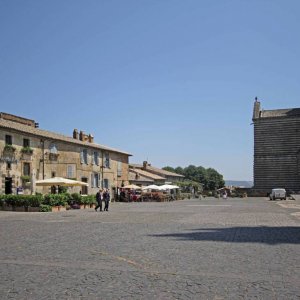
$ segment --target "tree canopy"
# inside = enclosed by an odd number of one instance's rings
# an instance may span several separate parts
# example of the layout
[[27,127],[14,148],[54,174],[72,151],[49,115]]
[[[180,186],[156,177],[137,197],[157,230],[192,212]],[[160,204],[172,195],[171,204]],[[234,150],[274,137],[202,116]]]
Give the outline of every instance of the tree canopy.
[[205,169],[204,167],[200,166],[189,165],[188,167],[183,168],[179,166],[175,168],[168,166],[167,166],[162,169],[179,174],[184,175],[186,179],[191,180],[189,181],[200,183],[203,187],[203,189],[208,190],[215,190],[224,186],[225,183],[222,175],[212,168],[209,168]]

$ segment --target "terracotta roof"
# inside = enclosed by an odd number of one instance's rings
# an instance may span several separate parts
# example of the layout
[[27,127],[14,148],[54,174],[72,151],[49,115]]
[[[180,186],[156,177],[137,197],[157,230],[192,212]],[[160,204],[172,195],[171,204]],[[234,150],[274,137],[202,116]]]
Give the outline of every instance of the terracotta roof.
[[260,118],[280,117],[289,117],[300,116],[300,108],[294,108],[290,109],[286,109],[268,110],[261,110],[260,113]]
[[129,170],[129,174],[128,178],[130,181],[134,181],[147,182],[152,183],[155,181],[152,179],[150,179],[144,176],[139,175],[139,178],[136,178],[136,172],[131,170]]
[[139,169],[130,169],[130,171],[133,171],[139,174],[140,175],[156,180],[165,180],[165,178],[155,174]]
[[166,176],[181,177],[181,178],[185,176],[176,173],[161,169],[151,166],[147,166],[147,169],[158,173],[162,174]]
[[[183,178],[185,176],[172,172],[168,171],[155,167],[147,165],[146,170],[146,171],[149,170],[150,172],[152,171],[160,174],[164,176],[170,176]],[[132,167],[140,169],[143,168],[143,165],[139,164],[130,164]]]
[[5,120],[0,118],[0,128],[4,128],[13,130],[21,133],[28,134],[44,138],[61,141],[78,145],[104,150],[125,154],[129,156],[132,156],[129,153],[122,151],[102,145],[94,143],[85,142],[60,134],[28,126],[16,122]]
[[131,166],[135,168],[139,168],[139,169],[143,167],[143,165],[141,164],[136,164],[130,163],[130,167]]

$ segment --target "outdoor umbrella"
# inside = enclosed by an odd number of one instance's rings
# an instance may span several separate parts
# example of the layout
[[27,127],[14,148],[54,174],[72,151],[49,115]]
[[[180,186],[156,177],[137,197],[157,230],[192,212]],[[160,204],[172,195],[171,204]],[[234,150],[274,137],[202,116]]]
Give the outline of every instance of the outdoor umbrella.
[[179,187],[175,185],[172,185],[166,184],[161,186],[160,187],[160,188],[165,190],[174,189],[179,189]]
[[36,186],[57,186],[55,185],[64,186],[88,186],[88,184],[84,182],[78,181],[60,177],[55,177],[53,178],[52,178],[41,180],[36,181]]
[[141,187],[133,184],[128,185],[121,188],[128,189],[141,189]]
[[150,186],[146,186],[141,189],[144,190],[153,190],[151,189],[156,190],[161,190],[161,187],[156,185],[148,185]]

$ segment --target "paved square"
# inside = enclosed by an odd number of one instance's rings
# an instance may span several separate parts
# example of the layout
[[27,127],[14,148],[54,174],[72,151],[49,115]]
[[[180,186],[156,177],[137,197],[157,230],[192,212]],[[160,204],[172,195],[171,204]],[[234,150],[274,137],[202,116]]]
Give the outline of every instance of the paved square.
[[58,213],[30,213],[0,212],[0,299],[7,299],[300,299],[300,220],[295,213],[299,210],[282,207],[275,203],[262,198],[224,200],[212,199],[179,201],[167,203],[112,203],[109,212],[97,213],[93,210],[77,210]]

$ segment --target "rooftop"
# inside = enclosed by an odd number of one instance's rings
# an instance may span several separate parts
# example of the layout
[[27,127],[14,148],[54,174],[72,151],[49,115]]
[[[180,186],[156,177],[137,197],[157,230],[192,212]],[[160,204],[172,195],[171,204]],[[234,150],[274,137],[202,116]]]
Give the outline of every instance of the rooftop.
[[0,128],[8,129],[26,134],[31,134],[29,135],[37,136],[41,138],[45,138],[74,144],[79,145],[86,147],[89,147],[101,150],[105,150],[113,152],[121,153],[126,155],[131,156],[132,154],[113,148],[102,145],[95,143],[93,143],[81,141],[77,139],[60,134],[44,130],[30,126],[27,126],[18,122],[11,121],[0,118]]
[[146,182],[153,183],[154,180],[153,179],[149,179],[148,177],[143,176],[139,174],[138,178],[136,178],[136,174],[138,173],[132,170],[129,170],[129,175],[128,177],[130,181],[135,181]]
[[153,179],[154,180],[165,180],[165,178],[161,176],[154,174],[138,168],[133,168],[135,169],[131,169],[129,170],[137,173],[142,176]]
[[[165,169],[161,169],[148,164],[146,167],[146,170],[152,171],[158,173],[159,173],[165,176],[181,177],[183,178],[184,176],[179,174],[164,170]],[[143,167],[143,165],[141,164],[130,164],[130,166],[133,166],[135,168],[142,169]]]
[[260,113],[260,118],[264,118],[279,117],[289,117],[300,116],[300,108],[292,108],[290,109],[286,109],[268,110],[261,110]]

